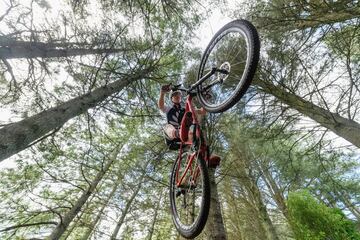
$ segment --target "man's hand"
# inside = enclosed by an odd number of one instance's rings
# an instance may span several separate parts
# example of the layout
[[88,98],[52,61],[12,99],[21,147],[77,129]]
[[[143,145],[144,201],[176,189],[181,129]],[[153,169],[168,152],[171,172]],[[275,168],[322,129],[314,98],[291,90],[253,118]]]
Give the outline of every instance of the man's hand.
[[161,86],[161,92],[166,93],[166,92],[170,92],[171,88],[170,89],[171,84],[169,84]]
[[160,110],[164,112],[165,110],[165,101],[164,99],[165,93],[170,92],[171,88],[171,84],[169,84],[161,86],[160,94],[158,102],[158,106]]

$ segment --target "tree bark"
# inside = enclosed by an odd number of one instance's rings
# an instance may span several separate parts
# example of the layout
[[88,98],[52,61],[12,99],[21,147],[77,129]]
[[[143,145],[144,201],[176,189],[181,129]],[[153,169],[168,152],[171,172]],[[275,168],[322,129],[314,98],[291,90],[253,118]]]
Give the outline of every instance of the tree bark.
[[94,220],[88,227],[87,225],[87,230],[83,235],[81,239],[84,240],[90,239],[91,234],[92,234],[95,227],[100,220],[102,215],[103,215],[105,209],[117,190],[120,183],[120,180],[117,180],[119,181],[115,184],[106,200],[106,201],[102,206],[99,212]]
[[158,212],[160,208],[163,192],[161,192],[155,209],[154,211],[154,215],[152,221],[151,228],[150,226],[149,233],[147,239],[150,240],[152,240],[153,234],[155,229],[155,225],[157,220],[158,214]]
[[123,211],[122,212],[120,219],[119,219],[113,232],[110,239],[112,240],[116,240],[116,238],[119,232],[121,227],[124,222],[125,218],[131,207],[132,203],[139,192],[142,186],[142,182],[145,176],[145,172],[144,172],[140,179],[139,183],[127,203]]
[[258,186],[255,180],[250,176],[246,173],[244,175],[244,180],[245,186],[248,192],[252,199],[253,203],[254,204],[259,215],[260,224],[264,231],[263,235],[264,234],[268,240],[277,240],[279,239],[274,226],[272,223],[265,204],[264,203]]
[[215,180],[215,168],[208,168],[211,192],[211,198],[209,215],[205,228],[206,239],[213,240],[223,240],[227,239],[225,228],[221,211],[221,207],[217,190],[217,186]]
[[285,218],[289,221],[289,216],[285,198],[280,188],[272,176],[267,167],[268,166],[263,167],[260,163],[257,163],[259,169],[262,174],[261,176],[266,184],[270,191],[270,193],[273,199],[276,203],[279,208],[279,209],[283,214]]
[[341,201],[348,209],[357,219],[359,222],[360,218],[360,209],[349,200],[350,199],[351,199],[345,191],[341,190],[337,191],[336,189],[334,192],[339,201]]
[[285,90],[280,86],[276,86],[271,82],[258,79],[257,78],[254,82],[255,85],[259,86],[262,91],[266,93],[270,94],[276,97],[284,103],[317,122],[324,127],[332,131],[339,136],[345,139],[356,146],[360,148],[360,124],[352,120],[343,117],[336,113],[331,112],[312,103],[296,95]]
[[33,116],[15,123],[10,124],[0,129],[0,161],[1,161],[27,148],[33,142],[51,131],[59,128],[70,119],[85,112],[90,108],[94,107],[108,97],[115,93],[120,91],[131,82],[142,78],[146,76],[149,70],[145,70],[133,75],[125,77],[112,83],[97,89],[91,92],[75,98],[59,105],[39,113]]
[[[102,49],[90,48],[83,48],[81,43],[68,44],[66,43],[51,43],[33,42],[19,41],[15,41],[8,39],[0,38],[0,58],[3,59],[31,58],[55,58],[86,55],[93,54],[113,53],[121,52],[125,49],[120,49],[106,48]],[[80,46],[77,48],[73,47],[75,46]]]
[[73,220],[69,226],[68,226],[66,230],[62,236],[62,240],[67,240],[74,230],[81,222],[81,220],[85,214],[85,212],[88,206],[85,206],[92,202],[92,200],[94,197],[94,195],[92,195],[92,198],[88,200],[83,208],[83,212],[82,210],[78,215],[77,218]]
[[121,149],[121,147],[117,146],[115,150],[113,152],[103,168],[99,171],[95,178],[89,186],[86,192],[84,192],[71,209],[61,219],[60,222],[50,235],[48,239],[55,240],[56,240],[60,238],[73,219],[74,219],[88,199],[92,194],[101,180],[109,169],[112,164],[116,159]]
[[[334,1],[330,2],[318,1],[309,2],[305,1],[298,1],[294,6],[288,5],[284,5],[285,1],[283,3],[279,2],[279,3],[272,6],[273,10],[278,11],[282,11],[278,13],[281,18],[267,17],[259,17],[261,21],[271,27],[274,26],[286,26],[288,30],[300,30],[310,28],[318,28],[324,25],[330,24],[341,23],[353,19],[357,19],[360,14],[360,9],[359,5],[347,6],[350,2],[346,0],[344,1]],[[301,6],[301,9],[298,8]],[[269,23],[272,25],[268,25]]]

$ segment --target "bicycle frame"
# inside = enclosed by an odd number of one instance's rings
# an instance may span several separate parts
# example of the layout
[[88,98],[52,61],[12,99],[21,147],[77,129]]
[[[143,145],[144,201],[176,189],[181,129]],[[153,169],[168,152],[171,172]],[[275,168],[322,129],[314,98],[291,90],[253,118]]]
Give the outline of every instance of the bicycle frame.
[[[200,86],[200,84],[209,78],[217,72],[224,74],[230,73],[224,69],[220,69],[213,67],[212,69],[195,83],[191,85],[189,89],[177,88],[181,85],[174,87],[179,90],[187,92],[187,96],[184,116],[181,123],[179,131],[181,143],[178,158],[179,158],[178,165],[176,173],[176,184],[178,188],[184,179],[186,175],[189,170],[193,180],[193,184],[196,184],[200,169],[197,167],[193,173],[192,165],[195,158],[197,154],[204,159],[207,164],[209,160],[209,149],[207,145],[206,141],[202,134],[198,120],[196,111],[192,103],[193,96],[192,91]],[[198,149],[194,149],[197,150],[187,158],[187,165],[184,172],[182,174],[179,180],[179,174],[181,163],[181,157],[183,153],[183,148],[187,146],[191,146],[193,143],[193,141],[188,141],[187,137],[188,131],[186,131],[186,115],[190,112],[192,116],[192,124],[195,125],[195,133],[193,139],[196,139],[196,141],[200,141]],[[218,79],[202,90],[206,90],[217,84],[222,82],[222,79]]]
[[[193,172],[192,165],[194,160],[197,154],[204,159],[207,164],[209,158],[208,149],[205,139],[202,134],[198,120],[196,111],[192,103],[192,95],[190,94],[187,96],[184,116],[181,123],[179,133],[180,131],[180,137],[181,141],[178,158],[179,158],[177,171],[176,172],[176,185],[179,187],[184,179],[189,170],[193,180],[193,184],[196,184],[200,169],[197,167]],[[184,130],[187,126],[186,125],[186,117],[189,112],[192,114],[192,124],[196,126],[194,136],[192,140],[199,141],[199,148],[195,152],[188,156],[186,160],[187,164],[185,169],[179,180],[179,174],[182,160],[181,157],[183,153],[183,148],[187,146],[191,146],[193,143],[193,141],[189,141],[187,138],[188,131]]]

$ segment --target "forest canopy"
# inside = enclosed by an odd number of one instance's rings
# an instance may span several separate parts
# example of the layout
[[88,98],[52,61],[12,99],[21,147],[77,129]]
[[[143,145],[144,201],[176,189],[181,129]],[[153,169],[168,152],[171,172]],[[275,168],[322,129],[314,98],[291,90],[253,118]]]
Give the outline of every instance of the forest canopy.
[[360,136],[360,2],[353,0],[330,0],[292,1],[278,0],[206,1],[140,0],[120,1],[90,0],[86,1],[3,0],[0,6],[0,239],[181,239],[171,220],[169,197],[169,178],[177,152],[168,150],[161,129],[167,118],[160,113],[157,104],[161,86],[170,83],[188,84],[196,81],[201,55],[215,32],[232,19],[245,19],[253,23],[258,31],[261,43],[260,62],[251,86],[237,105],[222,114],[207,113],[203,123],[211,152],[221,156],[220,166],[209,170],[213,198],[218,205],[212,204],[207,226],[198,239],[232,239],[236,240],[269,239],[360,239],[360,163],[359,158]]

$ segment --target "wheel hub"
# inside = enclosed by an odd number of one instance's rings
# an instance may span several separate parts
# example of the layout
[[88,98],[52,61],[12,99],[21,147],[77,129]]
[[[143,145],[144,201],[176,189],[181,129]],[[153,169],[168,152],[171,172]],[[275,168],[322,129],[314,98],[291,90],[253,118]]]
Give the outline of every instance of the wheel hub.
[[229,62],[225,62],[221,64],[219,68],[221,70],[226,70],[227,72],[228,73],[224,73],[218,72],[218,77],[217,75],[218,80],[222,83],[227,79],[230,73],[231,67],[231,66]]

